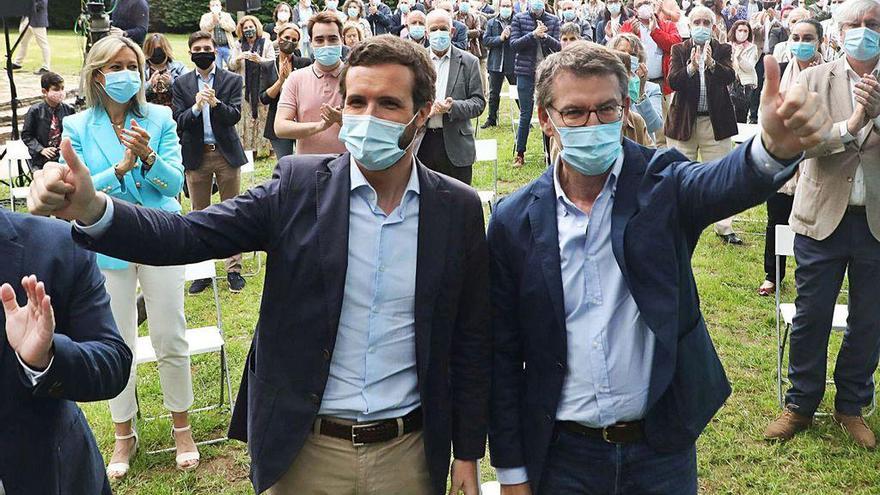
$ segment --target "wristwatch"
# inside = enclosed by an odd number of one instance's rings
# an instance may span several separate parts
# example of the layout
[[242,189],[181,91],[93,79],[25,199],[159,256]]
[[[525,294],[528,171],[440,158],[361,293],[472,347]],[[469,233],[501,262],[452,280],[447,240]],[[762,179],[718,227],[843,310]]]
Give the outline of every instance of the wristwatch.
[[142,163],[143,163],[145,169],[148,170],[152,167],[157,159],[157,155],[155,151],[152,151],[147,157],[146,159],[142,159]]

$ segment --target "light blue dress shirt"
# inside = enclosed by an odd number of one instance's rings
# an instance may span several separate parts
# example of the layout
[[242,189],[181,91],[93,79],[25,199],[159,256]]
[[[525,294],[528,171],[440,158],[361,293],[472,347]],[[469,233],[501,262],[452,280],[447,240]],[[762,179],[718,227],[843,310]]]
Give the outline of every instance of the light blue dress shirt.
[[[557,224],[567,341],[567,371],[556,416],[558,421],[574,421],[593,428],[605,427],[619,422],[643,419],[646,411],[653,356],[656,339],[643,320],[613,254],[611,242],[611,216],[617,182],[625,156],[621,152],[588,216],[573,204],[562,189],[558,176],[560,161],[554,168],[554,185],[556,197]],[[788,167],[796,167],[803,155],[790,163],[782,164],[774,160],[765,149],[759,137],[750,144],[749,156],[759,172],[772,176],[785,172]],[[525,467],[497,468],[498,481],[504,485],[528,482],[528,476]]]
[[[211,106],[207,104],[198,107],[193,107],[193,113],[197,116],[202,115],[203,124],[204,144],[216,144],[216,142],[211,122],[210,114]],[[200,91],[206,88],[213,88],[217,68],[215,63],[207,79],[203,79],[198,70],[195,70],[199,91]]]
[[420,406],[416,361],[414,314],[420,195],[419,183],[415,163],[400,205],[387,216],[377,204],[378,196],[352,159],[350,167],[351,187],[350,197],[348,262],[340,321],[329,374],[319,414],[358,421],[371,421],[402,416]]

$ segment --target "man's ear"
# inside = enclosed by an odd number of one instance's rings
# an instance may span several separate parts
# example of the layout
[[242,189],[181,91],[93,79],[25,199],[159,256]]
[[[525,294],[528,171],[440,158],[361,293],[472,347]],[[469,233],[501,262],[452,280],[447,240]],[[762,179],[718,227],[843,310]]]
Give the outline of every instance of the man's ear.
[[538,116],[539,124],[543,133],[549,137],[554,136],[555,130],[548,114],[547,109],[539,105],[538,108]]
[[453,24],[450,33],[450,38],[454,39],[456,33],[456,29]]
[[417,128],[423,127],[427,124],[433,105],[433,101],[427,101],[423,107],[419,109],[415,122]]

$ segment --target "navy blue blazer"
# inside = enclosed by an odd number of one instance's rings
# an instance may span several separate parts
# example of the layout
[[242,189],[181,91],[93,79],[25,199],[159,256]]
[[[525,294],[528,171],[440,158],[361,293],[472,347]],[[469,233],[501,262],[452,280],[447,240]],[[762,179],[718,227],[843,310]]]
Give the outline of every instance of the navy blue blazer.
[[[740,146],[725,158],[704,164],[689,162],[678,150],[648,149],[625,139],[623,168],[618,179],[612,212],[611,235],[613,253],[645,322],[656,337],[644,428],[648,445],[659,451],[677,451],[690,447],[732,391],[702,318],[691,259],[701,233],[710,224],[765,201],[793,174],[794,166],[774,178],[760,172],[747,156],[751,141]],[[491,461],[495,467],[526,466],[533,487],[538,487],[552,435],[567,365],[565,313],[560,263],[552,166],[542,176],[499,203],[489,226],[491,298],[494,341],[494,361],[490,432]]]
[[10,283],[15,290],[19,306],[27,303],[27,297],[21,287],[21,278],[34,273],[45,285],[55,313],[54,359],[49,370],[34,387],[24,373],[14,351],[7,342],[5,314],[0,312],[0,456],[0,478],[7,494],[110,494],[103,461],[85,417],[74,401],[97,401],[116,397],[126,385],[132,360],[131,352],[119,335],[111,313],[108,296],[93,254],[78,247],[71,240],[67,222],[0,211],[0,283]]
[[[266,275],[259,320],[245,367],[230,429],[230,437],[247,442],[251,458],[251,479],[257,494],[269,488],[288,470],[312,430],[326,384],[342,306],[348,253],[350,178],[350,155],[305,155],[282,158],[271,180],[232,199],[182,217],[114,200],[114,220],[107,233],[95,241],[75,232],[76,240],[100,252],[151,265],[175,265],[228,257],[236,252],[267,251]],[[424,421],[424,444],[433,486],[438,495],[445,493],[452,444],[456,459],[478,459],[485,451],[491,366],[488,294],[488,257],[481,204],[475,192],[461,183],[430,171],[419,163],[420,205],[415,304],[417,375]]]

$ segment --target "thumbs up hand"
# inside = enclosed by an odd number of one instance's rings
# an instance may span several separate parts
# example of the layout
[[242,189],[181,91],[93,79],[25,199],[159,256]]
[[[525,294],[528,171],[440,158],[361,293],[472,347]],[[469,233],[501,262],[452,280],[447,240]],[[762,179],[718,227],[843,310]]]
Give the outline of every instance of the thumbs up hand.
[[817,94],[798,84],[791,87],[784,93],[780,93],[780,72],[778,63],[773,56],[764,56],[765,80],[760,103],[761,112],[760,116],[761,136],[762,142],[770,154],[777,158],[785,160],[797,157],[800,153],[821,143],[830,135],[832,124],[828,110],[818,99]]
[[42,170],[35,172],[27,202],[29,211],[33,214],[45,216],[52,215],[68,220],[78,220],[86,225],[94,224],[104,214],[106,199],[101,195],[97,195],[92,182],[89,169],[83,164],[74,150],[69,139],[65,138],[61,144],[61,154],[67,164],[47,163]]

